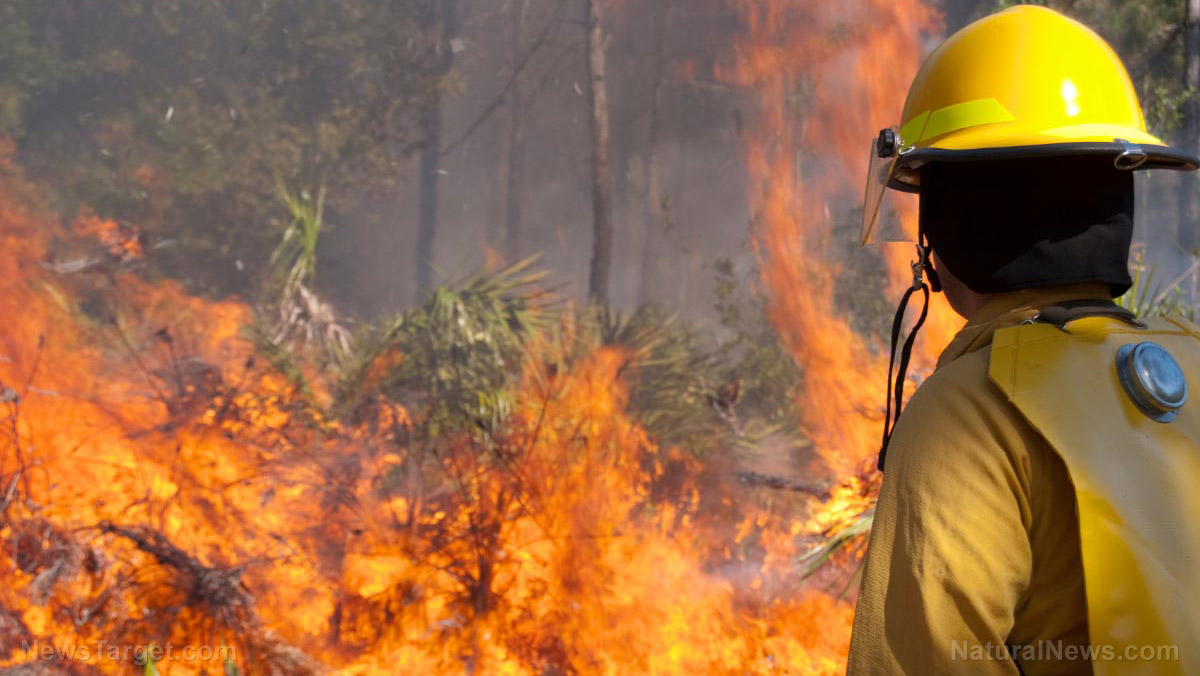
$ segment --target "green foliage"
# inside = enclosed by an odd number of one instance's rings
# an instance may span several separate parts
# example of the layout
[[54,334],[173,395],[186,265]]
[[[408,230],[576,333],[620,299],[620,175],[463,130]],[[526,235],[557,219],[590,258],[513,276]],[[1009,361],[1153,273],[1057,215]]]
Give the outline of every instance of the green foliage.
[[[438,288],[426,302],[387,322],[365,329],[347,360],[348,365],[334,387],[335,417],[355,419],[368,414],[379,400],[400,403],[420,422],[422,437],[431,438],[453,432],[491,436],[508,419],[523,369],[531,359],[573,359],[602,347],[617,347],[630,355],[626,376],[631,386],[629,412],[656,440],[700,455],[734,446],[752,446],[767,436],[786,435],[801,444],[793,391],[801,375],[766,321],[762,303],[733,278],[729,262],[719,263],[718,299],[719,327],[687,323],[652,304],[626,314],[592,306],[565,317],[558,310],[558,298],[541,288],[547,274],[533,270],[533,258],[503,270],[478,273],[458,284]],[[277,349],[268,356],[299,386],[306,387],[302,372]],[[554,363],[551,368],[569,368],[569,363]]]
[[290,344],[317,358],[318,364],[323,367],[330,366],[341,369],[344,365],[353,343],[349,332],[341,323],[333,306],[322,300],[314,289],[316,266],[316,248],[323,225],[325,190],[323,185],[315,199],[307,190],[295,194],[281,185],[278,189],[279,198],[291,213],[291,220],[270,260],[271,297],[266,306],[276,314],[270,340],[276,346]]
[[855,543],[860,537],[869,533],[873,524],[874,510],[873,508],[862,514],[855,520],[842,529],[831,535],[819,545],[799,557],[798,562],[804,578],[810,577],[814,574],[824,565],[842,548]]
[[602,311],[596,318],[599,343],[626,348],[634,357],[630,367],[631,394],[630,411],[650,434],[662,443],[679,447],[701,456],[733,447],[752,447],[769,436],[785,435],[800,443],[794,392],[801,375],[766,319],[765,307],[749,281],[738,278],[728,258],[716,261],[715,307],[719,325],[688,324],[655,305],[644,306],[625,316]]
[[295,193],[281,184],[277,189],[277,193],[291,215],[291,220],[285,230],[281,241],[270,258],[271,276],[274,284],[286,290],[302,285],[310,285],[315,281],[316,259],[316,247],[323,225],[325,197],[325,187],[321,187],[315,200],[306,189]]
[[834,300],[841,316],[845,317],[853,329],[862,336],[886,340],[891,319],[895,311],[894,303],[896,299],[888,298],[887,288],[889,282],[881,245],[861,246],[859,242],[862,212],[860,207],[834,224],[833,236],[838,245],[835,293]]
[[159,672],[157,668],[157,660],[152,656],[157,653],[156,647],[153,643],[143,649],[144,660],[142,676],[159,676]]
[[757,271],[751,271],[739,281],[729,260],[719,260],[716,266],[715,305],[721,326],[728,337],[721,343],[719,356],[731,376],[740,382],[741,411],[749,417],[763,419],[773,426],[792,427],[798,419],[794,404],[794,390],[801,384],[802,374],[780,341],[777,333],[768,320],[766,303],[751,280],[757,278]]
[[52,48],[35,40],[26,8],[21,3],[3,2],[0,6],[0,134],[13,135],[20,132],[30,98],[39,90],[54,86],[65,76],[62,61]]
[[431,71],[436,52],[421,27],[414,3],[361,0],[326,2],[315,0],[161,0],[63,1],[0,0],[0,131],[18,140],[22,160],[37,178],[55,187],[59,206],[69,214],[82,205],[176,241],[189,257],[166,261],[170,273],[215,291],[230,291],[250,281],[236,274],[235,260],[251,271],[264,262],[279,231],[273,228],[277,183],[329,187],[331,207],[346,205],[364,191],[394,191],[404,156],[416,147],[419,109],[438,89],[439,77]]
[[352,415],[375,394],[420,413],[430,437],[445,431],[491,432],[511,413],[513,378],[519,374],[528,343],[538,330],[550,326],[553,299],[538,287],[547,275],[532,269],[533,258],[496,272],[476,274],[458,285],[439,287],[426,302],[372,331],[339,389],[340,414]]
[[631,390],[631,410],[643,426],[660,441],[702,452],[722,430],[710,404],[710,398],[725,376],[718,359],[713,338],[686,324],[657,305],[645,305],[626,315],[599,311],[594,319],[595,343],[621,347],[634,356],[630,370]]
[[1145,262],[1142,252],[1136,250],[1133,257],[1133,287],[1115,302],[1129,310],[1139,317],[1173,316],[1182,316],[1192,320],[1194,314],[1192,306],[1188,302],[1179,283],[1188,275],[1181,277],[1166,285],[1155,280],[1156,266]]

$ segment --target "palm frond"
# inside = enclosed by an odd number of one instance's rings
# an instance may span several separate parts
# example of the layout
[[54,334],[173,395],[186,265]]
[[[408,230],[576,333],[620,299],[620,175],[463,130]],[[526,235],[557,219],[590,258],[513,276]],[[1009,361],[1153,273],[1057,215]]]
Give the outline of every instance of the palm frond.
[[286,208],[291,218],[278,245],[272,254],[269,262],[272,280],[285,288],[299,284],[310,285],[315,281],[316,263],[316,248],[323,226],[325,195],[324,185],[319,190],[315,200],[307,190],[292,191],[280,182],[276,189],[277,195]]
[[434,427],[447,426],[488,431],[494,429],[511,412],[511,381],[526,357],[526,345],[535,333],[550,326],[557,297],[540,287],[548,274],[534,268],[534,257],[497,271],[475,273],[458,284],[440,287],[422,304],[373,329],[359,348],[338,387],[342,415],[352,414],[375,394],[430,413],[424,418]]
[[870,532],[873,523],[874,509],[865,512],[849,525],[833,534],[820,544],[802,555],[797,562],[803,578],[810,577],[826,564],[837,551],[860,537]]
[[315,198],[306,190],[294,192],[280,184],[276,192],[292,217],[270,259],[270,280],[276,299],[274,303],[275,319],[270,339],[276,346],[288,346],[315,358],[323,365],[343,368],[353,345],[353,336],[338,317],[335,308],[321,299],[314,289],[316,276],[317,244],[324,225],[325,186],[319,189]]
[[1136,248],[1131,256],[1133,285],[1128,292],[1115,301],[1120,305],[1142,318],[1171,315],[1184,316],[1190,319],[1193,315],[1193,308],[1185,297],[1181,284],[1189,275],[1196,273],[1196,266],[1189,267],[1188,271],[1168,284],[1156,283],[1155,278],[1158,267],[1155,263],[1146,263],[1144,249]]

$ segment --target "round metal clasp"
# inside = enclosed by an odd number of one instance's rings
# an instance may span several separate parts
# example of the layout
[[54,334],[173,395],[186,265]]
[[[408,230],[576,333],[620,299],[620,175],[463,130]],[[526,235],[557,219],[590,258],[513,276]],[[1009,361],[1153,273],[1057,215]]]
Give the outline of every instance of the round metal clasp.
[[1118,378],[1125,392],[1141,412],[1157,422],[1168,423],[1175,419],[1179,410],[1187,400],[1188,392],[1187,383],[1182,369],[1170,353],[1155,343],[1146,341],[1136,344],[1127,344],[1118,349],[1116,360]]

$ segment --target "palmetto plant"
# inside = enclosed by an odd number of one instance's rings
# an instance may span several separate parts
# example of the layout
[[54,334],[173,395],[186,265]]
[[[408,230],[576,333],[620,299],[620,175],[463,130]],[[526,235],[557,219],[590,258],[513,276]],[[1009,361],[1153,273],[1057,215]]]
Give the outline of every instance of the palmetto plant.
[[[631,388],[630,409],[637,421],[657,440],[701,456],[716,451],[729,451],[736,447],[753,447],[767,437],[795,436],[793,399],[790,395],[799,374],[772,336],[748,335],[745,327],[732,324],[716,327],[693,324],[650,304],[624,314],[606,309],[596,309],[588,316],[593,344],[615,346],[627,351],[631,358],[628,373]],[[731,335],[717,336],[718,331]]]
[[448,428],[489,432],[505,419],[511,409],[514,378],[519,372],[529,344],[537,332],[552,326],[556,299],[540,286],[547,273],[533,269],[532,257],[502,270],[478,273],[457,284],[438,288],[424,303],[370,330],[348,362],[346,374],[338,386],[339,415],[351,414],[373,396],[381,396],[420,413],[431,435]]
[[279,245],[273,253],[270,260],[272,280],[285,287],[312,282],[315,278],[316,258],[316,248],[323,224],[325,196],[324,187],[319,190],[315,199],[306,189],[294,193],[281,183],[277,188],[277,195],[288,211],[291,218]]
[[277,346],[290,345],[317,357],[320,362],[338,367],[343,367],[353,344],[351,333],[339,322],[335,309],[319,297],[313,288],[316,270],[316,247],[323,225],[325,190],[321,187],[315,198],[306,190],[294,192],[281,184],[276,191],[291,217],[280,243],[270,258],[270,281],[275,297],[274,308],[276,316],[270,331],[270,341]]

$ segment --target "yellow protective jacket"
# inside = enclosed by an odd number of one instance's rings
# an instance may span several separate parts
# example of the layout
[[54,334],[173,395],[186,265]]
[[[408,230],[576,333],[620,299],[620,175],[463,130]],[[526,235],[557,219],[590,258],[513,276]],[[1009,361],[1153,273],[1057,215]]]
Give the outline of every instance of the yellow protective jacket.
[[[1099,609],[1118,613],[1147,589],[1122,582],[1125,570],[1105,562],[1129,557],[1103,543],[1105,523],[1122,523],[1103,510],[1113,507],[1082,490],[1086,543],[1082,548],[1075,479],[1086,486],[1106,460],[1055,447],[1047,437],[1068,448],[1073,418],[1056,413],[1045,401],[1033,420],[1017,406],[1040,393],[1014,384],[1037,381],[1037,369],[1052,370],[1028,356],[1021,356],[1033,377],[1015,378],[1019,355],[1039,355],[1036,349],[1017,350],[1022,340],[1070,347],[1073,338],[1048,325],[1019,326],[1040,309],[1063,301],[1106,297],[1103,286],[1083,285],[999,295],[978,311],[942,355],[936,371],[913,396],[892,436],[858,601],[848,671],[849,676],[967,674],[980,675],[1189,674],[1192,647],[1178,646],[1144,660],[1126,661],[1124,654],[1096,655],[1096,642],[1120,644],[1123,638],[1166,636],[1140,628],[1128,617],[1096,616]],[[1149,436],[1130,425],[1115,398],[1101,399],[1112,411],[1096,411],[1090,432],[1103,441],[1108,420],[1134,443]],[[1178,566],[1172,571],[1151,573],[1186,591],[1178,603],[1190,607],[1200,595],[1182,585],[1179,565],[1200,567],[1187,551],[1166,553]],[[1096,352],[1107,356],[1090,368],[1091,388],[1108,388],[1113,363],[1107,349]],[[1169,537],[1179,518],[1164,513],[1160,532],[1120,536],[1134,542]],[[1070,386],[1037,385],[1059,397],[1063,412],[1091,404],[1086,395],[1062,402]],[[1104,452],[1121,452],[1119,433],[1111,443],[1091,443]],[[1103,327],[1087,340],[1092,346],[1103,344],[1111,331]],[[1093,580],[1104,581],[1085,588],[1085,550]],[[1188,538],[1195,540],[1196,523],[1187,523]],[[1089,597],[1095,620],[1089,638]],[[1121,493],[1121,486],[1110,482],[1108,490]],[[1088,319],[1108,326],[1117,320]],[[1187,624],[1187,618],[1174,617],[1171,622]],[[1157,480],[1131,475],[1130,481]],[[1121,470],[1136,474],[1137,465]]]

